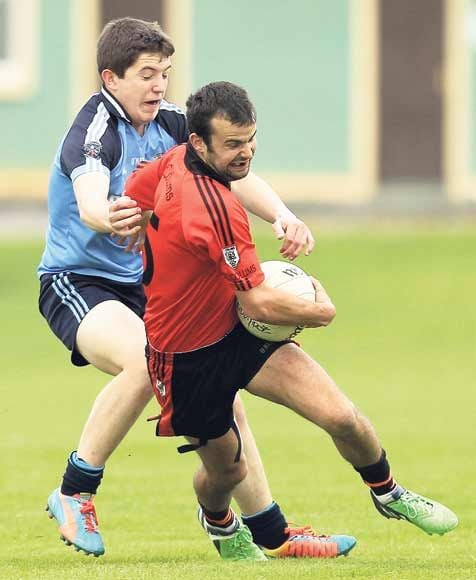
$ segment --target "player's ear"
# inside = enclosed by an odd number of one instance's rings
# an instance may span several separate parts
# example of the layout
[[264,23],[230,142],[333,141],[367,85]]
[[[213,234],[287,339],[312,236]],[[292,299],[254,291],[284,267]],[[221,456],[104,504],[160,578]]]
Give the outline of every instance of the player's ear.
[[114,72],[109,69],[104,69],[101,73],[101,78],[106,89],[110,90],[114,90],[116,88],[116,84],[117,76]]
[[190,141],[191,144],[196,151],[201,154],[205,154],[207,150],[206,144],[205,143],[202,137],[195,133],[191,133],[189,137]]

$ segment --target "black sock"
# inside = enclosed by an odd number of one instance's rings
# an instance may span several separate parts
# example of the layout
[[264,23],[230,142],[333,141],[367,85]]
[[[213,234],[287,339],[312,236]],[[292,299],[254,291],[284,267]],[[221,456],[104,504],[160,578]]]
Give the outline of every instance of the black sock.
[[251,532],[253,537],[253,541],[258,545],[269,549],[273,549],[279,547],[288,539],[288,535],[285,531],[288,525],[284,517],[278,504],[273,502],[270,507],[257,514],[249,516],[242,516],[243,523],[247,525]]
[[389,463],[386,458],[385,450],[382,449],[382,453],[379,461],[372,465],[361,467],[353,467],[358,471],[366,485],[371,488],[372,492],[376,495],[383,495],[389,493],[394,489],[396,484],[392,476]]
[[77,458],[76,452],[73,452],[68,459],[67,466],[63,478],[61,489],[62,494],[71,496],[81,492],[95,494],[103,476],[104,468],[92,468],[90,469],[78,467],[74,462],[86,463],[82,460]]

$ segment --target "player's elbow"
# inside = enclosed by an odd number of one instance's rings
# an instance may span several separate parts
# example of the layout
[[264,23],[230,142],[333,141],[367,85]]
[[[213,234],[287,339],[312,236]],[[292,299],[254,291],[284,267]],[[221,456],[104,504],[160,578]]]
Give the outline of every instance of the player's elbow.
[[81,206],[78,206],[79,216],[80,219],[82,223],[88,227],[91,227],[92,221],[92,217],[89,211]]
[[320,326],[328,326],[334,319],[336,315],[336,309],[334,305],[330,302],[326,303],[319,304],[320,309],[319,316],[320,322]]

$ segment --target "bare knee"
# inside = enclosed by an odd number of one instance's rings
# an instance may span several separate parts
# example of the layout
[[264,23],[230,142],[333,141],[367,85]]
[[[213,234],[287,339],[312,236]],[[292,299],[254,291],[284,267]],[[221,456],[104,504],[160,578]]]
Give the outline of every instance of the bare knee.
[[227,489],[231,489],[233,488],[246,478],[248,471],[247,463],[245,457],[242,455],[239,461],[235,463],[229,464],[223,467],[223,469],[209,473],[209,477]]
[[333,437],[346,440],[347,439],[352,439],[362,430],[364,418],[357,410],[354,406],[350,406],[337,410],[329,419],[328,424],[326,427],[326,431]]
[[146,364],[145,357],[144,360],[136,360],[132,359],[126,362],[122,371],[121,372],[122,375],[127,378],[130,385],[130,389],[139,395],[146,396],[151,396],[153,392],[149,375]]
[[232,464],[228,465],[224,472],[224,477],[227,478],[230,483],[233,487],[237,485],[246,478],[248,472],[248,468],[246,460],[242,453],[240,460]]

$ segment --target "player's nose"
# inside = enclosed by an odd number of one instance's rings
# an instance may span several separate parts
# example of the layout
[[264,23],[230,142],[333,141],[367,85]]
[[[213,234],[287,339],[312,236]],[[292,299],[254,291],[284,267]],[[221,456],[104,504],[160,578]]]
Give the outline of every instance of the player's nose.
[[167,86],[167,82],[166,79],[161,79],[156,81],[152,87],[152,89],[155,94],[159,94],[163,95],[165,92]]
[[252,158],[254,154],[254,149],[251,143],[247,143],[243,148],[241,152],[241,156],[242,158],[247,160],[252,159]]

